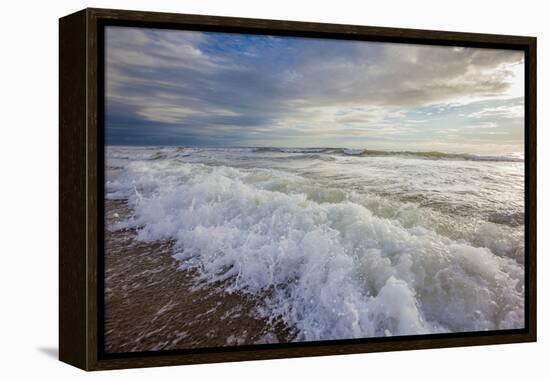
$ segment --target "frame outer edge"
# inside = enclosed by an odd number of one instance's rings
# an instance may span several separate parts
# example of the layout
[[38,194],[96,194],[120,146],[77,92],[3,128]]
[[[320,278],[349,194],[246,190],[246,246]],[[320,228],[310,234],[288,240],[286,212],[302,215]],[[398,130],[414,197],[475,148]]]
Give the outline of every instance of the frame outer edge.
[[[519,50],[536,37],[512,35],[423,29],[347,24],[322,23],[307,21],[292,21],[257,18],[246,18],[227,16],[214,16],[198,14],[189,14],[162,12],[129,10],[102,8],[87,8],[93,17],[108,20],[143,21],[149,21],[172,24],[176,27],[182,24],[196,24],[213,27],[222,25],[240,28],[281,30],[290,31],[295,33],[306,32],[336,33],[346,35],[346,39],[354,39],[354,36],[369,35],[378,38],[389,37],[407,39],[411,38],[420,40],[427,44],[434,43],[439,45],[443,42],[460,44],[465,41],[468,46],[478,43],[488,44],[493,43],[515,45]],[[411,41],[406,43],[417,43]]]
[[527,111],[529,122],[528,128],[529,138],[529,155],[527,158],[529,161],[529,178],[528,187],[530,203],[528,204],[529,220],[529,250],[528,254],[529,262],[529,288],[527,289],[529,301],[529,336],[533,342],[537,341],[537,239],[537,135],[537,41],[536,37],[531,37],[528,42],[529,60],[529,67],[527,68],[529,75],[528,92],[529,90],[529,102]]
[[94,16],[94,12],[90,9],[86,9],[86,51],[87,55],[86,68],[87,73],[86,98],[86,196],[87,217],[86,240],[87,292],[87,349],[86,353],[87,359],[86,370],[96,370],[98,362],[98,298],[99,294],[98,277],[98,254],[99,250],[98,229],[99,218],[104,216],[98,214],[98,164],[99,160],[98,153],[98,143],[104,143],[98,140],[98,82],[97,77],[98,73],[97,20]]
[[[73,39],[82,38],[82,49],[85,55],[72,58],[60,51],[60,89],[62,84],[61,60],[84,59],[84,63],[71,67],[86,77],[84,83],[69,83],[69,87],[80,90],[79,95],[85,95],[77,105],[85,107],[74,118],[74,123],[81,126],[71,132],[81,138],[81,132],[85,131],[84,139],[75,144],[74,136],[62,131],[62,118],[68,111],[60,100],[60,158],[64,151],[71,151],[73,158],[80,158],[77,153],[84,153],[83,164],[78,161],[82,170],[79,179],[85,181],[78,189],[85,192],[78,197],[84,205],[82,226],[84,245],[80,256],[85,264],[81,279],[74,281],[79,287],[80,300],[73,303],[85,308],[63,310],[65,318],[70,312],[74,318],[83,316],[70,327],[79,334],[78,342],[70,345],[61,338],[61,298],[60,303],[60,359],[86,370],[99,370],[252,360],[395,351],[402,350],[469,346],[536,341],[536,38],[468,33],[326,24],[236,18],[88,8],[60,20],[77,17],[84,20],[78,33]],[[100,215],[98,211],[99,188],[98,183],[98,144],[104,141],[98,141],[98,51],[98,20],[149,20],[179,24],[194,23],[206,26],[226,25],[294,31],[305,31],[347,34],[351,39],[355,35],[368,34],[374,36],[410,36],[428,41],[457,41],[461,43],[511,43],[518,48],[527,49],[529,56],[529,90],[528,125],[530,154],[529,158],[529,211],[530,223],[529,236],[531,245],[529,251],[530,283],[526,291],[530,296],[529,311],[530,327],[528,333],[512,335],[447,338],[443,339],[399,341],[346,345],[277,348],[254,351],[241,351],[210,353],[199,353],[107,359],[98,356],[98,252],[98,223]],[[67,182],[69,161],[64,164],[60,159],[60,219],[61,223],[73,220],[76,213],[66,216],[61,212],[62,182]],[[63,241],[75,243],[78,239],[63,239],[60,224],[60,297],[64,296],[61,286],[62,276],[67,275],[61,268],[62,249]],[[64,349],[69,347],[77,352],[78,359],[71,360]],[[77,257],[73,256],[71,264],[78,268]],[[72,195],[69,199],[76,202],[78,196]]]
[[85,11],[80,11],[59,19],[59,192],[59,360],[85,370],[87,362],[85,354],[87,341],[86,328],[86,268],[85,264],[87,255],[85,229],[86,225],[85,198],[85,155],[86,109],[85,98],[87,74],[85,67],[86,63],[85,38]]

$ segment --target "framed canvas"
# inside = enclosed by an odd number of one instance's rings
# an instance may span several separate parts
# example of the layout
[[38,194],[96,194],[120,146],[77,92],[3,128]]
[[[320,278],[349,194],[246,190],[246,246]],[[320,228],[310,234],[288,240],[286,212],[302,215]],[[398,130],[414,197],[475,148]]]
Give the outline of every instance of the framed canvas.
[[524,342],[536,341],[536,38],[526,37],[96,9],[86,9],[60,19],[60,240],[59,359],[86,370],[92,370]]

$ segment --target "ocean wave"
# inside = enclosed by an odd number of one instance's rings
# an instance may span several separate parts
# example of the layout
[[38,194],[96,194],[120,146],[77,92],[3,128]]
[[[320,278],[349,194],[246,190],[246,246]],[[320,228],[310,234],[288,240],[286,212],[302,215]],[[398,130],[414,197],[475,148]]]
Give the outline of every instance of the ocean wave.
[[268,152],[293,153],[320,153],[329,151],[331,149],[321,148],[286,148],[266,147],[260,147],[252,149],[255,152]]
[[[213,147],[208,148],[192,147],[166,147],[161,149],[153,147],[145,147],[139,149],[135,159],[158,159],[174,157],[182,157],[212,151],[219,153],[239,154],[270,153],[279,153],[299,156],[300,155],[309,154],[311,158],[315,158],[326,157],[327,155],[357,157],[393,157],[412,158],[434,160],[454,160],[477,161],[512,162],[524,162],[522,154],[498,155],[481,155],[469,153],[447,153],[435,151],[388,151],[364,149],[336,148],[293,148],[259,147],[254,148],[240,147],[229,148]],[[132,151],[130,147],[117,150],[112,148],[108,149],[108,157],[117,158],[123,152],[127,150]]]
[[[127,199],[133,213],[131,218],[114,226],[118,228],[139,228],[137,238],[144,241],[175,240],[173,255],[185,267],[195,267],[201,271],[203,279],[210,282],[228,282],[228,291],[242,291],[264,299],[259,312],[268,317],[281,319],[298,329],[297,340],[316,340],[518,328],[524,326],[523,265],[513,259],[497,255],[489,248],[479,247],[463,239],[453,239],[417,223],[408,225],[397,219],[383,217],[344,193],[333,190],[329,193],[331,201],[310,198],[304,191],[281,190],[288,185],[306,185],[305,179],[272,170],[255,171],[165,160],[130,161],[123,172],[107,182],[108,197]],[[484,229],[483,235],[491,239],[490,233],[501,233],[499,228]]]
[[284,148],[262,147],[253,149],[254,152],[268,152],[294,154],[304,154],[319,153],[360,157],[392,157],[390,156],[417,158],[427,159],[454,160],[482,161],[523,162],[523,159],[518,156],[513,156],[479,155],[467,153],[446,153],[434,151],[419,152],[409,151],[387,151],[363,149],[335,148]]

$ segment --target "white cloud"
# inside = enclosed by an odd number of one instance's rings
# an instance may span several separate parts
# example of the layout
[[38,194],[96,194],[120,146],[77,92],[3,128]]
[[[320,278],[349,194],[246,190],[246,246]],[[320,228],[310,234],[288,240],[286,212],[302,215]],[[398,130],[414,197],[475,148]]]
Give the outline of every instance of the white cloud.
[[480,119],[491,118],[516,118],[523,117],[524,111],[524,105],[516,105],[512,106],[506,105],[507,106],[502,106],[487,108],[481,110],[467,115],[467,117],[472,118]]

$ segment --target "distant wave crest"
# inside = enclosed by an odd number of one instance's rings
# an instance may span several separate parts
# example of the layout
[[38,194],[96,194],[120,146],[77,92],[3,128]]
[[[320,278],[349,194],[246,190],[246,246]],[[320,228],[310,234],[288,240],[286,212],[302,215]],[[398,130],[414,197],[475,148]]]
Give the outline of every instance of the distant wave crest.
[[340,155],[346,156],[367,157],[385,157],[394,156],[418,158],[429,159],[483,161],[521,162],[525,160],[516,156],[480,155],[464,153],[446,153],[435,151],[418,152],[412,151],[387,151],[364,149],[328,148],[286,148],[260,147],[253,150],[255,152],[269,152],[295,154],[309,154],[316,153]]

